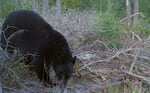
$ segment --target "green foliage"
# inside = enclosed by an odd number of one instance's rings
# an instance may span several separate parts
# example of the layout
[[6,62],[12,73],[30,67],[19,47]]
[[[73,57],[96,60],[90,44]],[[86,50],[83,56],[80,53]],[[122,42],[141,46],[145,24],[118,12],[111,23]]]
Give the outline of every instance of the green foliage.
[[0,16],[5,17],[10,11],[15,10],[15,5],[13,4],[13,0],[3,0],[1,1],[2,5],[2,15]]
[[98,25],[96,29],[99,30],[100,30],[99,33],[100,37],[106,37],[106,36],[112,39],[113,38],[114,38],[119,35],[120,31],[120,29],[118,25],[119,25],[114,16],[109,13],[110,12],[106,12],[102,14],[100,14],[98,22]]
[[84,4],[83,0],[62,0],[62,4],[64,8],[69,8],[76,9],[80,9],[83,5]]
[[[125,0],[118,0],[120,1],[116,0],[62,0],[62,6],[64,9],[68,8],[82,10],[90,10],[95,9],[93,10],[104,11],[102,12],[106,11],[107,5],[110,1],[114,3],[113,9],[116,11],[117,11],[118,15],[123,16],[125,15],[125,11],[124,13],[125,7]],[[56,0],[49,0],[50,4],[50,5],[55,6],[56,4]]]
[[140,5],[139,9],[140,7],[140,12],[141,12],[147,17],[149,17],[150,13],[150,11],[149,0],[139,0],[139,7]]
[[[27,73],[27,69],[28,69],[27,65],[24,64],[25,57],[23,56],[24,57],[20,57],[15,60],[14,61],[9,67],[11,69],[16,72],[18,73],[16,74],[22,74],[23,76],[22,72]],[[20,69],[21,69],[21,70],[20,71]]]
[[103,12],[106,12],[108,7],[108,5],[110,2],[113,3],[113,6],[111,6],[112,10],[116,12],[117,16],[123,17],[124,15],[125,17],[125,11],[126,7],[125,9],[126,5],[125,7],[126,3],[125,5],[126,1],[124,0],[80,0],[84,2],[81,4],[83,4],[81,8],[86,9],[95,10]]
[[114,5],[113,4],[113,9],[116,13],[118,17],[123,18],[126,14],[126,0],[112,0]]
[[[120,6],[119,3],[122,5],[124,5],[122,4],[126,2],[121,2],[121,1],[117,3],[118,2],[115,0],[106,0],[105,2],[102,0],[99,1],[103,1],[104,7],[102,6],[99,11],[100,11],[100,12],[96,20],[97,24],[95,28],[98,33],[100,39],[106,42],[106,43],[110,48],[115,47],[119,48],[123,46],[123,42],[120,40],[120,36],[127,31],[126,24],[121,24],[119,21],[121,20],[118,18],[122,18],[123,15],[119,15],[118,13],[122,11],[124,11],[125,14],[125,10],[118,10],[122,7],[126,7],[124,6]],[[143,37],[144,36],[148,36],[150,34],[150,30],[149,19],[146,17],[142,15],[140,15],[139,19],[140,17],[139,23],[131,26],[131,31],[136,31],[140,34],[139,35]],[[116,3],[114,3],[115,1]]]
[[[116,10],[117,16],[121,17],[125,16],[126,2],[126,0],[62,0],[62,7],[65,8],[80,9],[78,10],[89,9],[87,10],[91,9],[95,9],[102,12],[105,12],[107,8],[108,3],[110,2],[114,3],[113,4],[112,8],[115,12]],[[22,8],[25,9],[30,9],[32,8],[32,4],[33,0],[1,0],[2,4],[2,11],[4,12],[2,16],[3,17],[9,13],[9,12],[13,10]],[[150,14],[149,9],[150,11],[150,6],[148,5],[149,0],[139,0],[140,8],[140,12],[143,12],[148,18]],[[56,0],[49,0],[49,5],[51,6],[55,6],[56,4]],[[42,3],[42,0],[36,0],[41,3]],[[17,1],[18,2],[16,6],[15,1]],[[132,1],[134,0],[130,0]],[[132,5],[133,7],[133,4]]]
[[12,11],[18,9],[31,9],[32,7],[32,1],[30,0],[31,1],[25,0],[17,0],[17,2],[14,2],[14,0],[3,0],[1,1],[2,5],[2,15],[1,16],[2,18],[6,16]]
[[123,87],[118,88],[120,87],[110,85],[108,89],[108,92],[111,93],[118,93],[122,92],[123,93]]
[[122,48],[124,43],[120,41],[118,40],[120,39],[112,39],[114,40],[110,40],[107,42],[107,46],[110,48],[118,48],[118,50],[121,46]]
[[121,35],[124,31],[118,20],[119,20],[116,15],[118,14],[113,10],[112,6],[113,7],[114,6],[113,2],[109,1],[107,5],[107,9],[106,7],[105,12],[101,11],[100,12],[97,19],[96,18],[97,24],[97,26],[95,28],[99,35],[99,38],[107,41],[108,46],[112,47],[113,46],[120,47],[124,44],[121,43],[123,42],[116,40],[119,39],[120,33]]
[[132,25],[132,29],[131,27],[132,31],[138,32],[140,35],[146,36],[150,35],[150,28],[149,19],[146,17],[140,17],[139,23],[138,23],[134,25]]
[[139,83],[138,81],[139,84],[137,85],[134,84],[134,82],[128,82],[123,84],[122,84],[118,86],[119,85],[110,85],[108,88],[108,93],[149,93],[149,86],[145,85],[140,84],[140,81]]
[[93,0],[92,3],[94,9],[101,11],[106,11],[104,10],[108,7],[106,6],[109,0]]

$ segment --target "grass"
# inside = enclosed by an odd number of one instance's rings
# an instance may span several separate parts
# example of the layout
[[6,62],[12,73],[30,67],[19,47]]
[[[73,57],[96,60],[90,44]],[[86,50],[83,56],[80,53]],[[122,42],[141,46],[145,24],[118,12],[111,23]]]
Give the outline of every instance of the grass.
[[117,46],[115,47],[120,48],[124,45],[122,44],[123,42],[118,39],[122,39],[119,37],[122,36],[126,31],[122,25],[120,24],[119,19],[117,13],[116,14],[113,10],[113,3],[111,2],[109,3],[108,4],[106,8],[106,11],[104,12],[99,11],[99,12],[96,19],[97,24],[94,29],[97,31],[98,35],[100,40],[104,41],[109,46],[107,47],[114,48],[113,46]]
[[149,88],[150,86],[146,85],[145,85],[140,81],[131,81],[133,82],[129,81],[127,82],[126,83],[121,85],[122,86],[118,85],[120,86],[116,86],[110,85],[108,88],[108,93],[149,93],[150,89]]

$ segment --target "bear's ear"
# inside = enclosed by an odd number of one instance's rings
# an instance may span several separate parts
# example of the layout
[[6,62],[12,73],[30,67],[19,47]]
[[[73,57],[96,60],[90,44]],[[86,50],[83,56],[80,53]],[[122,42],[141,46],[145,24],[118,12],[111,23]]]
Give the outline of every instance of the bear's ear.
[[72,63],[75,64],[77,57],[75,55],[72,59]]

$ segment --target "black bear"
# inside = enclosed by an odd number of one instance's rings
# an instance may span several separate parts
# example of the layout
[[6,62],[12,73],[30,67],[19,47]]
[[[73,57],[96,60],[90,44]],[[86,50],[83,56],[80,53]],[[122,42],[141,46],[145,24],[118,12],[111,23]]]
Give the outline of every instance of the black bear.
[[30,59],[26,63],[31,65],[32,63],[33,69],[36,73],[38,77],[41,81],[51,83],[48,71],[49,71],[49,67],[52,66],[60,83],[61,87],[65,87],[68,79],[70,78],[73,72],[73,66],[75,62],[76,58],[77,57],[73,57],[67,42],[63,35],[62,35],[51,27],[43,18],[36,13],[30,10],[18,10],[9,14],[6,18],[4,22],[2,27],[1,40],[1,47],[11,53],[12,53],[14,49],[15,49],[19,50],[22,54],[26,54],[27,58]]

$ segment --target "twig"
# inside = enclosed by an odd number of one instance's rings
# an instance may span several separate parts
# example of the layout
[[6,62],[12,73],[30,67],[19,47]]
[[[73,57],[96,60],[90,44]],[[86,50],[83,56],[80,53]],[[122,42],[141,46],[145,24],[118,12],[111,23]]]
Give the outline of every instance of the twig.
[[143,40],[136,34],[134,33],[136,32],[132,32],[132,33],[135,37],[141,41]]
[[19,30],[15,32],[9,36],[6,40],[7,42],[6,41],[6,46],[5,51],[7,51],[7,48],[9,44],[9,42],[14,36],[19,35],[28,30]]
[[92,46],[96,44],[96,43],[103,44],[105,48],[108,48],[106,49],[111,50],[105,43],[99,40],[96,40],[92,45]]
[[93,64],[103,62],[109,62],[113,59],[117,57],[121,54],[129,51],[139,49],[137,48],[127,48],[129,49],[118,51],[117,53],[110,57],[103,60],[99,60],[97,61],[91,62],[81,67],[79,70],[80,71],[86,67]]
[[89,86],[89,87],[93,87],[95,90],[95,88],[102,89],[107,88],[111,86],[117,86],[126,82],[127,81],[122,80],[120,81],[108,82],[104,84],[96,85]]
[[[133,17],[137,15],[141,15],[143,18],[144,16],[142,13],[138,12],[130,16]],[[120,23],[128,19],[126,18],[128,17],[126,17],[122,19],[121,18]]]
[[[88,66],[86,66],[87,70],[91,72],[92,73],[93,73],[92,69]],[[86,64],[85,63],[81,61],[85,67]],[[79,68],[78,72],[82,71],[80,70]]]
[[[16,27],[12,26],[8,26],[3,32],[2,30],[2,34],[6,42],[6,45],[4,45],[5,47],[4,51],[5,49],[5,54],[8,59],[10,59],[7,53],[8,47],[16,48],[13,46],[11,46],[9,45],[10,41],[11,38],[19,34],[19,35],[26,31],[29,31],[27,30],[20,30]],[[5,33],[9,28],[13,28],[16,29],[16,32],[15,32],[8,37],[6,37]]]
[[12,88],[7,87],[3,87],[4,89],[12,91],[16,91],[17,92],[18,91],[19,93],[19,90]]
[[[138,58],[143,59],[150,61],[150,58],[145,56],[138,56]],[[125,54],[132,57],[135,57],[137,55],[131,54]]]
[[7,26],[7,27],[3,32],[2,30],[2,35],[3,35],[5,42],[6,40],[6,45],[4,45],[5,47],[4,51],[5,49],[5,54],[8,59],[9,59],[9,57],[7,53],[7,48],[9,45],[8,46],[9,42],[9,41],[6,36],[5,33],[9,28],[13,28],[17,30],[18,30],[18,28],[13,26]]
[[134,66],[137,61],[138,55],[139,57],[140,49],[139,50],[138,48],[137,53],[135,56],[133,61],[129,70],[129,72],[132,72]]
[[129,72],[124,71],[122,72],[131,76],[139,79],[143,81],[145,82],[143,83],[150,84],[150,78],[142,76]]
[[79,71],[80,71],[85,68],[88,68],[88,66],[96,63],[105,62],[110,62],[110,60],[106,59],[102,60],[95,61],[87,64],[86,64],[79,69]]

